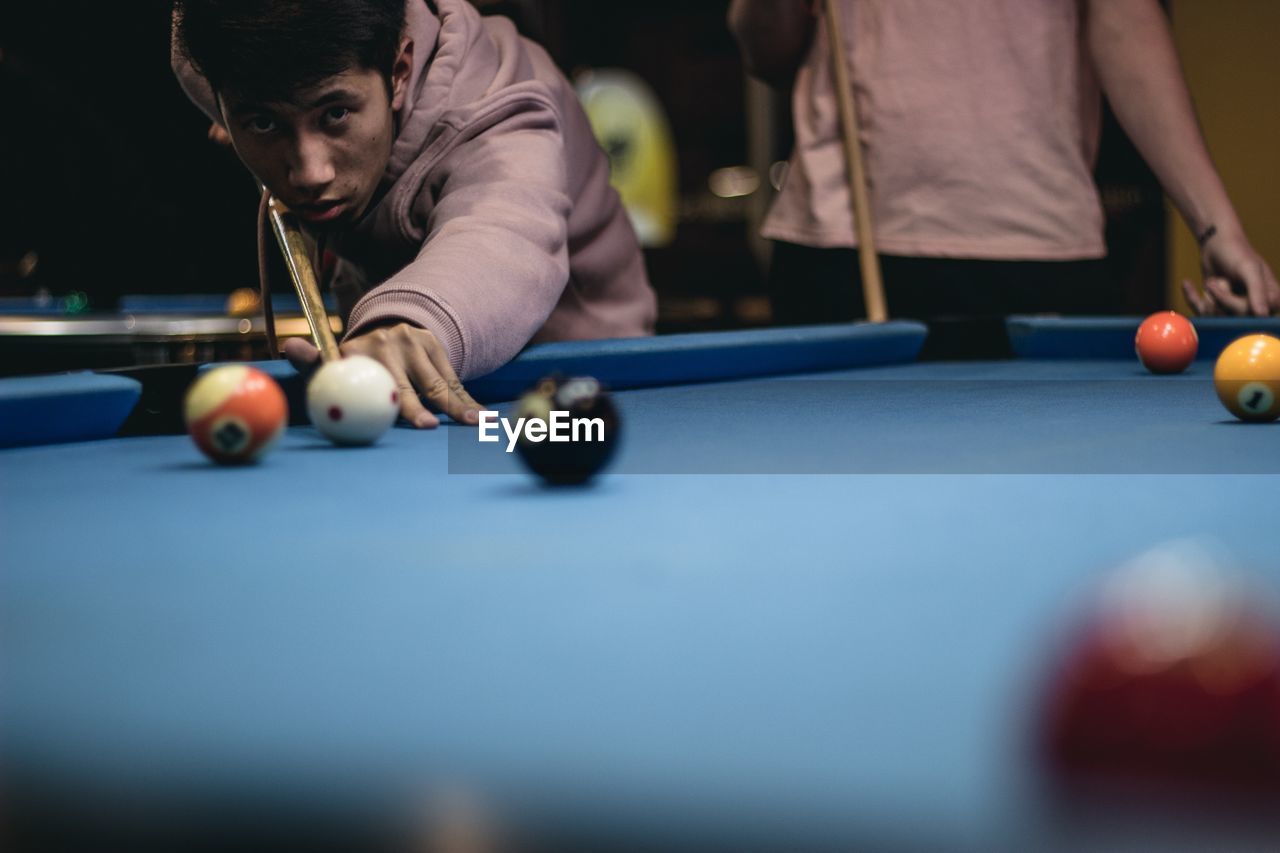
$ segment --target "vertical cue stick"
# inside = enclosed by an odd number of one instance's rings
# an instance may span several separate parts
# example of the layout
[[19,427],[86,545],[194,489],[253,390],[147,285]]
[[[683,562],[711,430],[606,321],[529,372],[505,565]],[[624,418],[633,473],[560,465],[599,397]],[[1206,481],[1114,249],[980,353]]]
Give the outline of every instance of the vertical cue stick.
[[859,139],[859,128],[853,94],[851,74],[847,66],[838,7],[840,0],[824,0],[825,13],[839,114],[841,134],[847,168],[847,174],[852,203],[852,210],[856,224],[864,300],[868,319],[873,322],[884,322],[889,318],[879,262],[874,243],[873,226],[865,171]]
[[317,280],[309,257],[308,248],[293,214],[275,198],[271,197],[268,203],[268,214],[273,232],[277,240],[317,348],[323,361],[335,361],[341,357],[325,308]]

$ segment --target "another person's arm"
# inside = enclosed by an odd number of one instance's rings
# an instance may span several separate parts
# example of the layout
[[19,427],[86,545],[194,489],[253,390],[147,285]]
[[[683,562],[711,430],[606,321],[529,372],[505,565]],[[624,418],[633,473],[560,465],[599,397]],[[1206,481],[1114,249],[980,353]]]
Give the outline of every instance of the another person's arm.
[[1252,247],[1214,166],[1197,122],[1166,17],[1156,0],[1090,0],[1087,12],[1087,43],[1103,89],[1117,117],[1202,245],[1201,262],[1205,277],[1205,293],[1184,281],[1184,290],[1193,307],[1201,313],[1270,314],[1280,310],[1280,287],[1264,259]]
[[732,0],[727,17],[729,27],[738,42],[747,69],[753,76],[773,85],[784,85],[790,81],[805,59],[814,33],[816,20],[813,0]]

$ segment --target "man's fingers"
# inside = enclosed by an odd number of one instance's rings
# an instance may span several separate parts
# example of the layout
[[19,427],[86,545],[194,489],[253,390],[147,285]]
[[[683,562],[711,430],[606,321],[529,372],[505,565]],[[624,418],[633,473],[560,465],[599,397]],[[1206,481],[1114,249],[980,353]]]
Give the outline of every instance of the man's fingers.
[[401,415],[416,428],[423,429],[435,428],[440,424],[437,416],[424,406],[419,398],[419,393],[415,386],[415,382],[404,370],[396,369],[391,371],[398,388],[401,404]]
[[289,338],[282,343],[282,351],[295,369],[304,374],[309,373],[318,365],[319,352],[314,345],[302,338]]
[[1205,289],[1213,298],[1217,305],[1234,315],[1243,315],[1249,313],[1249,301],[1247,297],[1236,294],[1231,289],[1230,282],[1225,278],[1214,276],[1205,279]]
[[433,429],[439,426],[440,421],[437,415],[432,412],[421,403],[417,391],[411,383],[406,383],[400,390],[402,401],[402,415],[417,429]]
[[450,412],[450,416],[464,423],[477,424],[479,412],[483,407],[468,393],[449,362],[447,352],[436,342],[436,346],[427,350],[428,355],[432,364],[446,382],[451,396],[456,401],[461,411],[461,417],[457,417]]
[[1191,307],[1197,314],[1206,316],[1214,314],[1213,301],[1204,295],[1189,279],[1183,279],[1182,284],[1183,293]]
[[466,390],[450,363],[447,351],[434,336],[428,336],[424,348],[432,365],[448,384],[450,392],[460,400],[463,408],[463,421],[469,423],[477,423],[479,418],[468,415],[471,410],[475,410],[477,416],[481,406]]
[[1268,302],[1267,284],[1263,274],[1263,265],[1246,264],[1240,275],[1244,285],[1248,308],[1248,313],[1258,316],[1266,316],[1270,314],[1270,309]]
[[1264,316],[1270,316],[1280,311],[1280,285],[1270,267],[1263,261],[1262,268],[1263,288]]
[[478,406],[462,386],[450,366],[446,363],[443,371],[430,359],[424,349],[416,349],[412,352],[407,367],[414,384],[436,410],[443,412],[458,423],[478,424]]

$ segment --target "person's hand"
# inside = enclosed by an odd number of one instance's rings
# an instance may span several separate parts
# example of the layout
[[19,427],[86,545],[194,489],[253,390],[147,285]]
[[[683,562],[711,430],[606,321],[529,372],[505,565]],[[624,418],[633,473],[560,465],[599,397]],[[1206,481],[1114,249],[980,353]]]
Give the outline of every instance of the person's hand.
[[1204,279],[1203,293],[1189,280],[1183,280],[1183,291],[1189,303],[1198,314],[1205,315],[1224,314],[1269,316],[1280,311],[1280,285],[1264,259],[1256,252],[1242,233],[1218,233],[1208,239],[1201,252],[1201,262]]
[[[478,423],[481,406],[467,393],[450,364],[444,348],[431,332],[404,323],[377,328],[341,343],[342,355],[362,354],[372,357],[388,368],[400,391],[401,416],[418,428],[434,428],[440,421],[432,410],[446,414],[457,422],[474,425]],[[319,353],[313,344],[301,338],[291,338],[282,345],[285,355],[300,372],[307,372],[319,360]],[[423,405],[418,394],[425,397],[432,409]]]

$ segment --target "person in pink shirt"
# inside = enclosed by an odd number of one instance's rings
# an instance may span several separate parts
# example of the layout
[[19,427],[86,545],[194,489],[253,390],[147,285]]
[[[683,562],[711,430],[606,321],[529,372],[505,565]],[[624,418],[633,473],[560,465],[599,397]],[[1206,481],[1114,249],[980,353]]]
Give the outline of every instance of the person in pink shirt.
[[[636,236],[609,178],[609,166],[570,84],[541,48],[519,36],[506,18],[484,18],[463,0],[176,0],[172,43],[174,70],[187,93],[215,123],[210,135],[228,142],[265,188],[296,212],[322,248],[324,275],[348,321],[342,352],[368,354],[386,364],[402,390],[402,415],[418,427],[435,426],[440,411],[461,422],[477,423],[479,407],[461,384],[503,365],[531,341],[651,335],[657,308]],[[285,351],[297,365],[318,357],[310,343],[292,339]]]
[[[1105,254],[1102,207],[1092,176],[1100,129],[1101,96],[1105,93],[1118,119],[1200,241],[1205,279],[1203,292],[1184,281],[1186,296],[1200,313],[1269,314],[1280,310],[1280,287],[1264,259],[1252,248],[1212,163],[1196,122],[1165,15],[1155,0],[841,0],[842,45],[852,78],[870,190],[872,219],[892,316],[925,316],[1046,311],[1088,313],[1106,302],[1099,259]],[[854,282],[856,244],[822,3],[809,0],[733,0],[727,18],[750,71],[768,83],[791,86],[796,140],[784,184],[762,231],[776,243],[769,285],[779,321],[809,322],[861,315],[863,299]]]

